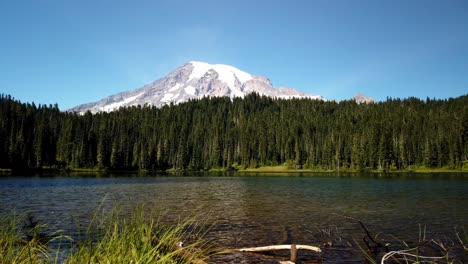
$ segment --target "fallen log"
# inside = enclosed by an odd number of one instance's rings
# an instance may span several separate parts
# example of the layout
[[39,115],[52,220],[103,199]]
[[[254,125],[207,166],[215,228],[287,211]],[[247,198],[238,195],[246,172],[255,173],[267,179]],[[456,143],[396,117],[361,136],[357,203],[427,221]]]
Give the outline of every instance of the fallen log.
[[284,262],[279,262],[282,263],[295,263],[297,262],[297,258],[298,250],[301,250],[300,249],[313,251],[319,253],[321,253],[321,249],[318,247],[306,245],[300,245],[293,244],[289,245],[277,245],[258,247],[243,248],[230,250],[228,251],[233,252],[263,252],[267,251],[284,250],[290,250],[290,261]]
[[246,252],[261,252],[265,251],[284,250],[290,250],[292,246],[295,246],[296,249],[299,250],[301,249],[313,251],[319,253],[321,253],[321,249],[318,247],[306,245],[296,245],[292,245],[276,245],[259,247],[255,247],[245,248],[236,249],[233,251]]

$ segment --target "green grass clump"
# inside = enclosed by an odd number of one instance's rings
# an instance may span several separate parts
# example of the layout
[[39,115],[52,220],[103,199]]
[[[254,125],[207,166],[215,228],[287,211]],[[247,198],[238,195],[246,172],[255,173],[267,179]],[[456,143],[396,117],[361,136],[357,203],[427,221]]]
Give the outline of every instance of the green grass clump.
[[[202,225],[198,225],[198,219],[192,217],[172,225],[166,225],[161,223],[162,216],[154,213],[149,213],[141,206],[134,210],[129,214],[124,215],[116,207],[106,213],[101,207],[97,210],[90,222],[89,226],[77,238],[63,235],[44,235],[38,229],[45,226],[35,225],[29,229],[25,229],[24,221],[29,220],[15,215],[4,215],[0,217],[0,263],[29,263],[33,264],[52,263],[141,263],[203,263],[208,256],[209,245],[202,239],[207,231]],[[49,246],[52,240],[61,244],[53,249]],[[65,239],[70,246],[66,248],[60,246]],[[58,230],[53,234],[59,234]]]
[[[89,227],[85,234],[85,239],[79,241],[74,252],[69,255],[65,263],[177,263],[202,263],[207,257],[207,245],[201,240],[204,234],[196,226],[195,219],[184,220],[175,225],[168,226],[159,223],[159,217],[155,217],[155,214],[146,215],[142,207],[134,211],[130,218],[119,217],[116,209],[110,213],[101,217],[95,217]],[[191,239],[191,242],[181,247],[180,243],[187,239]]]
[[37,236],[28,237],[24,234],[33,230],[24,230],[19,227],[22,220],[21,218],[15,215],[0,215],[0,263],[43,263],[47,261],[50,255],[47,250],[47,245],[42,243]]

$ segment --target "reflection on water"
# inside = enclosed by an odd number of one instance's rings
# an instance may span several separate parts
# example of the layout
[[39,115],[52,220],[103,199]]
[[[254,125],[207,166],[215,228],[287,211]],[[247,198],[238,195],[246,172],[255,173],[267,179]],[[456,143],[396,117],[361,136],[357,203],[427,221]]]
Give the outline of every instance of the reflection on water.
[[[69,177],[48,176],[34,177],[0,177],[0,210],[32,211],[37,218],[51,226],[73,232],[81,225],[85,224],[106,194],[105,208],[118,204],[125,211],[143,203],[147,207],[167,211],[167,221],[175,220],[181,215],[189,215],[195,212],[201,213],[215,224],[209,235],[220,247],[231,248],[285,243],[318,244],[324,239],[345,238],[352,242],[353,237],[361,239],[363,232],[358,223],[342,216],[358,218],[364,222],[371,231],[392,234],[404,240],[417,238],[420,224],[425,225],[432,236],[452,234],[455,227],[467,229],[468,217],[468,178],[466,174],[442,173],[438,174],[369,174],[365,175],[349,174],[275,174],[263,175],[259,174],[227,175],[222,176],[201,174],[170,176],[141,175],[137,176],[115,175],[104,177],[91,177],[87,174]],[[235,262],[238,256],[234,255],[223,260]],[[346,252],[340,256],[346,259]]]

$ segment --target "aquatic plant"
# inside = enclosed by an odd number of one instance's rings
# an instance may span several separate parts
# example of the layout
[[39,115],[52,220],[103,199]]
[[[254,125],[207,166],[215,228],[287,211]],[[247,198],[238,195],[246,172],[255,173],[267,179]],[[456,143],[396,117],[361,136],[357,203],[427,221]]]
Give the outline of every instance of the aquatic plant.
[[[37,234],[38,227],[34,227],[35,230],[26,229],[26,230],[20,228],[21,224],[23,222],[23,218],[13,213],[8,215],[0,215],[0,263],[42,263],[49,259],[50,256],[47,250],[47,245],[41,242],[39,238],[35,234]],[[34,234],[30,237],[26,236],[25,233],[29,233]]]
[[[163,215],[148,211],[142,205],[125,216],[116,206],[107,212],[100,206],[95,212],[87,228],[77,237],[66,236],[60,231],[45,235],[40,229],[46,226],[38,224],[37,220],[32,220],[30,215],[20,217],[13,213],[0,216],[0,263],[26,263],[30,264],[55,263],[193,263],[202,263],[209,256],[208,252],[210,248],[208,242],[203,238],[208,229],[195,217],[180,219],[177,224],[170,225],[161,223]],[[66,241],[70,246],[66,248],[60,246]],[[53,243],[53,247],[49,246]]]
[[95,214],[88,228],[83,236],[75,245],[74,250],[66,259],[65,263],[180,263],[203,263],[208,256],[208,244],[203,239],[206,231],[198,225],[197,219],[193,217],[185,219],[174,225],[166,225],[160,222],[161,216],[154,213],[145,213],[144,206],[134,210],[129,218],[122,217],[120,211],[114,208],[109,213]]
[[[361,251],[366,261],[373,264],[404,263],[465,263],[458,257],[462,256],[468,252],[466,232],[462,229],[464,236],[460,236],[460,231],[455,230],[456,241],[447,237],[441,238],[428,238],[426,231],[426,227],[419,225],[419,235],[417,240],[410,242],[402,240],[394,236],[390,235],[393,241],[382,246],[382,241],[375,242],[384,234],[379,234],[371,238],[368,232],[363,240],[365,242],[367,249],[355,240],[356,244]],[[366,237],[372,240],[375,245],[371,245],[366,241]]]

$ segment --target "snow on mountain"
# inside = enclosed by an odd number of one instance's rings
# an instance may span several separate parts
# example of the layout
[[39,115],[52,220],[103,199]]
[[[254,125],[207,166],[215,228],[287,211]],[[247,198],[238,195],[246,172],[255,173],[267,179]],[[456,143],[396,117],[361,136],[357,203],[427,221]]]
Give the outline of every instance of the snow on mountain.
[[228,65],[219,64],[211,65],[207,63],[193,61],[189,63],[194,67],[190,76],[189,75],[189,80],[196,78],[198,79],[203,77],[208,70],[214,70],[219,74],[218,79],[223,82],[227,84],[231,87],[235,87],[236,79],[243,83],[244,83],[253,79],[253,76],[248,73],[242,71],[238,69]]
[[154,82],[135,90],[112,95],[99,101],[80,105],[67,111],[82,113],[89,111],[95,113],[103,111],[108,112],[116,110],[121,107],[126,107],[138,105],[153,105],[157,107],[172,103],[177,104],[193,99],[207,97],[217,97],[226,96],[231,98],[236,97],[243,97],[248,94],[255,92],[262,95],[279,98],[307,98],[323,100],[322,96],[316,95],[309,95],[295,89],[282,87],[278,88],[273,87],[269,79],[261,76],[255,76],[228,65],[218,64],[210,64],[202,62],[191,61],[181,66],[170,73],[166,76]]
[[358,103],[372,103],[376,102],[376,100],[363,94],[360,93],[356,95],[351,99],[354,100]]

